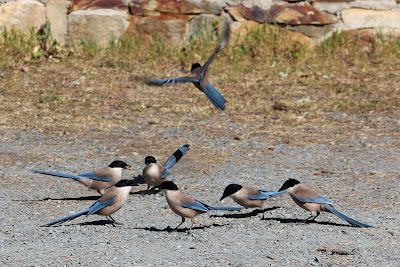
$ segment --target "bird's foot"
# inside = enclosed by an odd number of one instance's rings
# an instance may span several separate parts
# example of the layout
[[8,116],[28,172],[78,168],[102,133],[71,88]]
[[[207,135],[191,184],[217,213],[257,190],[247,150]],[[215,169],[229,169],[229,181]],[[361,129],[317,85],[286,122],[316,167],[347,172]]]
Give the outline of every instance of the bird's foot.
[[122,223],[117,222],[114,218],[110,217],[112,216],[110,215],[107,217],[109,221],[113,226],[114,227],[117,225],[125,225]]

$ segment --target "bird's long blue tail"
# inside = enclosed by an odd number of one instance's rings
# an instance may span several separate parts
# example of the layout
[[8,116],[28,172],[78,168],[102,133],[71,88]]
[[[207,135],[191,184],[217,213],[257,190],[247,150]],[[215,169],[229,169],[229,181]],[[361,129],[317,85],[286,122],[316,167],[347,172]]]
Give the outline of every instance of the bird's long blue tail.
[[173,154],[165,163],[163,166],[167,169],[169,169],[173,167],[189,150],[189,144],[186,144],[184,145],[176,151]]
[[353,225],[358,227],[365,228],[374,227],[357,221],[341,213],[332,207],[333,206],[328,205],[324,205],[324,207],[332,213],[334,214],[343,220]]
[[58,177],[76,179],[83,179],[88,178],[94,180],[102,181],[106,182],[111,181],[112,177],[100,177],[95,174],[94,171],[87,172],[76,175],[68,174],[53,172],[38,170],[32,170],[33,172]]
[[67,221],[72,220],[80,216],[87,214],[89,211],[89,209],[82,211],[65,217],[54,221],[46,224],[42,225],[42,227],[45,226],[47,227],[55,224]]
[[80,179],[85,178],[83,177],[82,177],[75,175],[61,173],[53,172],[38,170],[31,170],[32,172],[37,173],[49,175],[59,177],[65,178]]
[[201,86],[203,86],[203,90],[206,95],[211,102],[218,108],[222,110],[225,110],[225,103],[227,102],[225,98],[209,83],[206,83]]
[[264,189],[260,189],[259,187],[259,194],[257,195],[249,195],[248,198],[252,200],[264,200],[268,198],[270,198],[287,192],[285,191],[269,191]]
[[220,206],[211,206],[200,201],[196,200],[197,201],[195,202],[200,204],[208,210],[206,211],[217,210],[221,210],[230,211],[241,210],[244,208],[242,207],[236,207]]

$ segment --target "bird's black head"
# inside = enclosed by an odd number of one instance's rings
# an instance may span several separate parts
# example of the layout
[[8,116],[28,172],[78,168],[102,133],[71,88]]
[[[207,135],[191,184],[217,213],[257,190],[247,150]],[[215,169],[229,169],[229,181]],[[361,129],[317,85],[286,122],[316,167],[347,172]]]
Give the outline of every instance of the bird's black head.
[[235,193],[241,189],[242,187],[241,185],[235,184],[229,184],[225,189],[223,195],[220,200],[220,201],[229,196]]
[[147,165],[151,163],[156,163],[156,159],[152,156],[147,156],[145,159],[145,164]]
[[121,180],[115,184],[115,187],[122,187],[133,186],[137,185],[136,181],[133,179],[123,179]]
[[191,70],[192,71],[197,68],[200,68],[202,66],[198,63],[194,63],[193,65],[192,63]]
[[108,166],[111,168],[116,168],[131,169],[132,167],[123,161],[117,160],[115,161],[114,161]]
[[301,184],[300,183],[298,180],[294,179],[290,179],[292,178],[289,179],[286,181],[285,182],[278,191],[282,191],[294,186],[297,184]]
[[178,188],[176,184],[171,181],[166,181],[162,183],[161,184],[159,187],[160,190],[164,190],[162,189],[169,190],[176,190],[174,191],[178,190]]

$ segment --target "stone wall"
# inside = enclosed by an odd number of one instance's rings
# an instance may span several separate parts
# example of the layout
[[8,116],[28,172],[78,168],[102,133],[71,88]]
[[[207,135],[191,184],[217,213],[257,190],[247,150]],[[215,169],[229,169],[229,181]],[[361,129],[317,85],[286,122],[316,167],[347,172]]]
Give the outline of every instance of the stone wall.
[[370,35],[376,31],[400,34],[400,0],[313,0],[308,1],[290,0],[183,0],[179,1],[167,0],[42,0],[0,0],[0,26],[7,29],[16,28],[27,31],[32,27],[39,28],[46,20],[50,20],[53,37],[63,44],[92,40],[103,46],[107,46],[112,39],[118,39],[126,35],[139,35],[145,40],[151,40],[156,34],[177,45],[185,44],[193,34],[197,34],[201,31],[217,33],[221,31],[225,21],[232,22],[232,33],[238,35],[243,35],[250,29],[261,26],[266,23],[276,25],[293,34],[293,38],[301,42],[309,44],[325,39],[335,32],[346,31],[363,35]]

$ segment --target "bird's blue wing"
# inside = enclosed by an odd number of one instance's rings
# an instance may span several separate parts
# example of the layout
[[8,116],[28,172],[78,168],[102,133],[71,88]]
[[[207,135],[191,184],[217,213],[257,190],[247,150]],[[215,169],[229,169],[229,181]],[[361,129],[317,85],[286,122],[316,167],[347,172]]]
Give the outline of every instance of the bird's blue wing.
[[87,216],[88,216],[102,209],[115,203],[114,199],[109,199],[111,200],[101,201],[96,201],[90,208],[87,214]]
[[151,85],[161,85],[170,83],[174,84],[175,83],[194,82],[200,83],[200,80],[196,78],[185,77],[181,77],[179,78],[175,78],[159,80],[154,80],[148,81],[148,84]]
[[223,38],[213,53],[204,65],[203,68],[202,72],[200,76],[200,81],[203,77],[205,72],[207,71],[208,67],[214,58],[217,53],[223,48],[225,47],[227,43],[231,33],[230,25],[227,25]]
[[111,181],[112,177],[107,177],[103,178],[98,176],[92,171],[84,173],[78,175],[78,177],[82,178],[82,177],[91,179],[101,181],[108,182],[106,181]]
[[207,61],[202,68],[202,71],[200,77],[200,81],[203,78],[204,74],[207,70],[210,64],[214,58],[215,56],[219,51],[220,50],[216,51],[210,56],[210,57]]
[[218,108],[222,110],[226,109],[225,108],[225,103],[227,102],[223,96],[208,82],[200,84],[203,90],[203,91],[211,102]]
[[368,225],[355,220],[341,213],[329,205],[324,205],[324,207],[332,213],[334,214],[343,220],[353,225],[358,227],[365,228],[374,227],[369,225]]
[[181,204],[183,207],[195,210],[204,211],[206,212],[210,210],[202,203],[196,200],[195,203],[183,203]]
[[173,155],[165,162],[163,166],[167,169],[169,169],[173,167],[188,151],[189,149],[189,144],[186,144],[173,153]]
[[208,207],[209,209],[210,210],[219,210],[234,211],[241,210],[245,208],[243,207],[236,207],[220,206],[212,206]]
[[32,170],[32,172],[43,174],[59,177],[66,178],[80,179],[83,178],[76,175],[67,174],[61,173],[53,172],[38,170]]
[[296,195],[295,194],[295,198],[304,203],[313,203],[326,204],[335,205],[337,204],[333,201],[321,195],[320,195],[316,197],[310,198],[306,198]]
[[41,226],[49,226],[66,221],[68,221],[76,218],[83,215],[87,214],[89,211],[89,209],[82,211],[65,217],[54,221],[43,225]]

